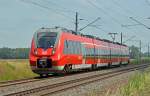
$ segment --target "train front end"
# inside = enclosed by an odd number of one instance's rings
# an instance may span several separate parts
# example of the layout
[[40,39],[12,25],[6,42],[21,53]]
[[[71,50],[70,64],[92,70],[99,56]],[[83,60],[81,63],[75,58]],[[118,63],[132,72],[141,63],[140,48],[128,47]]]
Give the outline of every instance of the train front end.
[[57,65],[58,57],[56,50],[58,49],[58,44],[60,31],[59,33],[58,30],[47,28],[42,28],[36,32],[33,37],[31,46],[29,58],[30,60],[30,64],[32,71],[36,73],[42,75],[40,76],[45,75],[47,75],[51,73],[55,73],[60,71],[60,73],[62,68]]

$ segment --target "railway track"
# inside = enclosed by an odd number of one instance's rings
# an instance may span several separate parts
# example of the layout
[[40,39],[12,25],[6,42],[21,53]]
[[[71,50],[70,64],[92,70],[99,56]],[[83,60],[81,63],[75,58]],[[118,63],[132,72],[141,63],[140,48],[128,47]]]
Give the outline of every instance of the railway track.
[[[42,81],[43,80],[55,78],[60,77],[58,76],[52,75],[48,75],[51,76],[46,78],[44,77],[45,78],[39,77],[30,78],[17,80],[12,80],[8,81],[0,82],[0,87],[5,87],[14,85],[23,84],[31,82]],[[86,73],[83,71],[80,72],[72,74],[71,73],[64,76],[68,76],[77,74]]]
[[41,79],[31,78],[27,78],[29,79],[25,79],[15,80],[3,82],[0,82],[0,87],[5,87],[13,85],[26,83],[38,81],[42,80]]
[[79,86],[87,84],[101,80],[107,79],[112,77],[120,75],[126,73],[137,70],[143,69],[148,67],[150,65],[148,64],[144,64],[140,65],[132,66],[125,68],[121,69],[117,69],[113,71],[102,74],[102,73],[94,75],[83,77],[82,77],[75,79],[70,80],[57,83],[52,84],[48,84],[44,86],[36,88],[34,88],[32,89],[19,92],[7,94],[6,96],[20,96],[31,95],[31,94],[35,96],[40,95],[45,96],[51,94],[53,94],[63,91]]
[[[25,79],[13,80],[8,81],[0,82],[0,87],[5,87],[19,84],[23,84],[31,82],[41,81],[46,79],[50,79],[60,77],[62,76],[49,75],[50,77],[45,78],[37,77],[29,78]],[[87,71],[86,71],[82,71],[84,70],[77,72],[64,75],[64,76],[68,76],[72,75],[81,74],[86,72],[87,74]],[[88,71],[88,72],[92,72],[90,71]],[[108,69],[108,68],[107,67],[107,69]],[[95,71],[96,71],[96,70],[95,69]]]

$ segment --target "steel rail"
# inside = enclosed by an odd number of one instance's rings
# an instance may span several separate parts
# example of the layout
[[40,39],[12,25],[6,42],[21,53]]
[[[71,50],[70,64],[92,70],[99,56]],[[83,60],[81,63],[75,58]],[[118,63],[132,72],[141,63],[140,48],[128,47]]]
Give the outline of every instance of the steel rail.
[[143,69],[148,67],[148,64],[142,64],[144,65],[131,66],[130,68],[126,68],[117,70],[110,72],[106,72],[108,73],[94,75],[86,77],[80,78],[73,80],[62,82],[54,84],[52,84],[44,86],[37,88],[32,89],[19,92],[15,93],[12,93],[4,96],[21,96],[28,95],[32,94],[36,96],[37,95],[44,95],[42,96],[46,95],[53,94],[58,92],[65,91],[65,90],[73,88],[79,86],[83,85],[97,81],[106,79],[116,76],[126,73],[137,70]]
[[39,81],[44,79],[39,79],[31,78],[27,78],[29,79],[24,79],[16,80],[5,82],[0,82],[0,88],[3,87],[11,86],[14,85],[26,83]]
[[[56,76],[53,77],[53,75],[50,77],[46,78],[35,77],[31,78],[21,79],[16,80],[12,80],[1,82],[0,83],[0,87],[5,87],[15,85],[22,84],[26,83],[39,81],[48,79],[52,79],[52,76],[53,78],[56,78],[59,76]],[[89,72],[85,71],[81,70],[83,71],[78,71],[78,73],[74,72],[75,73],[66,74],[63,76],[68,76],[73,75],[82,74],[92,72],[92,71],[87,71]],[[93,71],[97,71],[98,70],[93,70]],[[105,70],[104,68],[103,70]],[[106,70],[108,70],[107,68]],[[60,75],[59,78],[60,77],[61,77]]]

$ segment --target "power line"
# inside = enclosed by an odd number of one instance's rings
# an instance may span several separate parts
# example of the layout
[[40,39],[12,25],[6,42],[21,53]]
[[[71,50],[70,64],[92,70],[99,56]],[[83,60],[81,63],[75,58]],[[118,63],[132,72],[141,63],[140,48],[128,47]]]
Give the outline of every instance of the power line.
[[[114,12],[112,13],[116,12],[114,13],[122,15],[128,18],[129,16],[125,13],[124,13],[121,11],[121,12],[117,10],[113,10],[114,9],[109,7],[111,6],[107,7],[105,7],[105,9],[112,10]],[[114,4],[116,3],[112,1],[114,0],[111,0],[115,6],[118,4]],[[118,5],[117,8],[118,6],[121,10],[123,8],[120,8]],[[99,2],[97,0],[95,1]],[[103,3],[98,3],[101,4]]]
[[92,25],[89,27],[93,27],[100,30],[104,32],[109,33],[109,32],[97,26],[92,26]]
[[124,7],[122,6],[117,2],[115,0],[111,0],[113,3],[121,9],[125,11],[123,12],[129,13],[133,15],[134,15],[133,12],[132,12],[126,8],[122,8]]
[[[87,2],[98,10],[99,10],[105,14],[105,15],[110,17],[111,19],[122,27],[123,24],[115,18],[105,11],[101,8],[99,7],[95,4],[89,0],[87,0]],[[127,27],[123,27],[126,28],[127,30],[131,30]]]
[[136,37],[137,36],[131,36],[131,37],[123,42],[123,43],[127,43],[125,42],[130,41]]
[[150,27],[144,24],[132,17],[130,17],[130,19],[138,23],[139,24],[144,26],[145,28],[150,29]]
[[131,25],[121,25],[122,27],[126,27],[135,26],[142,25],[140,24],[133,24]]
[[57,14],[64,16],[66,18],[70,18],[72,21],[73,18],[62,13],[60,13],[61,11],[58,12],[58,10],[45,6],[36,2],[29,0],[31,1],[27,0],[20,0],[26,3],[35,5],[42,8],[52,11]]
[[145,0],[145,1],[150,7],[150,3],[149,0]]
[[[98,10],[99,10],[105,14],[105,15],[110,17],[113,21],[120,25],[121,27],[126,29],[126,30],[130,31],[131,29],[130,29],[127,27],[122,27],[123,24],[115,18],[112,16],[107,12],[92,2],[93,1],[88,0],[87,1],[90,5],[94,7]],[[131,33],[132,32],[134,31],[131,31]]]
[[120,25],[120,22],[109,14],[110,13],[105,12],[102,8],[99,7],[95,4],[89,0],[87,0],[87,2],[98,10],[99,10],[105,14],[107,16],[111,17],[113,21],[114,21],[118,24]]
[[101,18],[99,17],[93,21],[82,28],[81,27],[79,31],[81,31],[92,24],[96,22]]
[[[121,6],[116,0],[111,0],[113,3],[121,9],[125,11],[124,12],[134,15],[134,17],[137,16],[135,17],[144,18],[140,16],[138,14],[138,16],[134,13],[136,12],[130,11],[132,10],[128,8],[124,8],[122,4]],[[149,4],[150,6],[150,2],[147,0],[146,0]],[[129,17],[129,16],[128,15],[128,17]]]
[[67,13],[75,13],[75,11],[73,11],[69,9],[69,10],[62,6],[55,3],[50,0],[46,1],[48,0],[44,1],[46,0],[41,0],[50,4],[52,4],[59,7],[58,8],[62,7],[60,8],[62,9],[56,9],[55,7],[56,10],[61,11]]

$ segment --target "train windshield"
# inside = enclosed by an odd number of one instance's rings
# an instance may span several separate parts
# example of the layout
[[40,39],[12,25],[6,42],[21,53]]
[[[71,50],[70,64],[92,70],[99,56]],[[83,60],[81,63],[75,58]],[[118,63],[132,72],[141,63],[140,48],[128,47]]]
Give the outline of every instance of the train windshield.
[[53,48],[55,44],[57,36],[57,33],[55,32],[41,32],[37,34],[37,41],[38,39],[37,46],[39,48],[41,48],[45,49],[49,48]]

